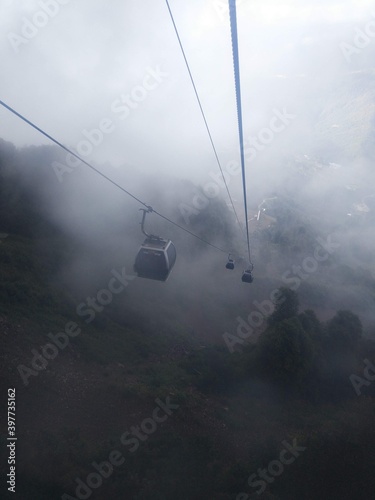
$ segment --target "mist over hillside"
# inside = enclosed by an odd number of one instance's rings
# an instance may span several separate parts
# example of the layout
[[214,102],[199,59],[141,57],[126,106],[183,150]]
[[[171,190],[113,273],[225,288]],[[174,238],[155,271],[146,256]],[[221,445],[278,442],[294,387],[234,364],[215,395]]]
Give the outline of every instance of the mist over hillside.
[[[254,223],[251,237],[256,269],[256,279],[251,290],[244,290],[237,278],[224,271],[225,256],[152,214],[147,217],[146,225],[150,231],[172,239],[178,247],[178,264],[166,287],[161,292],[166,302],[177,297],[196,297],[197,288],[211,298],[210,303],[246,307],[259,297],[267,299],[275,286],[291,284],[301,288],[301,299],[306,307],[317,307],[325,320],[341,304],[359,313],[369,335],[373,335],[374,327],[373,296],[374,200],[373,143],[375,116],[374,112],[373,73],[367,70],[347,72],[339,89],[326,87],[319,97],[310,131],[315,140],[308,145],[308,135],[300,142],[298,129],[287,130],[289,138],[280,150],[278,143],[260,152],[249,164],[248,192],[250,203],[250,218],[256,216],[261,206],[261,219]],[[138,204],[82,164],[70,167],[66,153],[53,146],[31,146],[19,149],[2,140],[1,153],[3,204],[12,200],[12,208],[2,209],[0,230],[13,234],[35,234],[46,221],[50,229],[64,234],[66,241],[74,242],[69,259],[62,264],[55,279],[70,287],[77,298],[95,289],[113,267],[123,265],[131,273],[135,255],[143,238],[140,229],[141,214]],[[225,189],[217,177],[209,176],[199,184],[177,175],[114,167],[109,162],[96,166],[106,175],[170,218],[206,240],[241,257],[245,251],[244,241],[233,212],[227,204]],[[314,250],[318,238],[327,240],[333,234],[338,244],[328,263],[324,262],[312,274],[294,271]],[[142,303],[142,294],[158,285],[139,280],[133,288],[133,301]],[[237,177],[229,178],[234,194],[236,211],[244,225],[243,209],[237,199]],[[207,315],[223,325],[222,308],[210,305]],[[11,191],[15,186],[18,197],[29,204],[29,210],[24,210]],[[208,183],[217,187],[213,197],[205,196]],[[269,222],[263,221],[262,216],[271,217]],[[345,119],[338,114],[345,113]]]
[[[22,0],[0,4],[0,54],[3,68],[0,93],[0,391],[9,401],[0,407],[1,470],[6,494],[21,500],[123,499],[136,500],[370,500],[374,499],[375,323],[375,14],[369,0],[317,1],[238,0],[228,1],[84,0]],[[166,282],[141,277],[135,262],[146,236],[141,231],[142,209],[148,209],[144,231],[173,242],[178,256]],[[238,130],[243,132],[244,173],[241,164]],[[242,282],[243,272],[252,270],[253,283]],[[239,64],[233,55],[238,41]],[[231,258],[235,269],[225,268]]]

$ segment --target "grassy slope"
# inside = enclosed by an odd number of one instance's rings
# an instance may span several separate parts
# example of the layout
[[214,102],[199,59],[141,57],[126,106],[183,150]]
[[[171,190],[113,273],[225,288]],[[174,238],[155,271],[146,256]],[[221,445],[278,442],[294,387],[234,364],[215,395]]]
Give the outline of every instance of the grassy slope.
[[[112,319],[118,317],[115,302],[90,325],[84,325],[80,335],[25,387],[17,371],[20,362],[30,366],[31,349],[46,344],[46,333],[60,331],[68,321],[76,321],[75,306],[66,291],[49,282],[47,277],[57,262],[59,243],[50,241],[50,249],[56,247],[56,252],[34,253],[34,241],[11,236],[0,245],[1,273],[1,304],[0,317],[2,344],[1,365],[2,394],[9,385],[17,387],[18,481],[19,498],[38,500],[60,498],[64,491],[74,494],[74,481],[77,476],[85,479],[92,470],[92,460],[105,461],[112,449],[119,449],[127,460],[95,494],[95,498],[164,499],[232,499],[238,492],[252,490],[245,484],[249,475],[278,457],[284,440],[296,439],[308,450],[262,495],[253,498],[289,499],[294,498],[369,498],[373,482],[371,469],[374,465],[375,434],[372,428],[373,400],[364,396],[336,404],[314,405],[305,401],[280,399],[277,390],[266,384],[240,375],[244,360],[240,355],[231,356],[209,346],[203,349],[187,334],[181,330],[177,339],[172,331],[158,331],[159,324],[141,331]],[[181,407],[132,454],[119,442],[122,433],[151,415],[157,396],[163,400],[168,396]],[[234,384],[225,384],[225,372],[234,380]],[[363,484],[361,493],[348,487]],[[2,447],[6,431],[2,427]]]

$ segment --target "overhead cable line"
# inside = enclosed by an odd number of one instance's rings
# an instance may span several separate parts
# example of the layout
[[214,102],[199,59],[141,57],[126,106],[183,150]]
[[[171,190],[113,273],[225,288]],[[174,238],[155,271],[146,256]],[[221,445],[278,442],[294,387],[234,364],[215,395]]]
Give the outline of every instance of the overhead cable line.
[[224,174],[218,155],[208,124],[198,93],[189,65],[182,43],[174,18],[173,14],[170,7],[168,0],[166,2],[168,9],[174,28],[179,44],[190,78],[199,106],[204,122],[215,156],[218,165],[232,206],[234,212],[239,226],[243,233],[243,229],[241,224],[232,199]]
[[94,171],[113,184],[119,188],[135,200],[141,204],[148,208],[148,205],[138,198],[119,185],[93,166],[79,156],[50,135],[11,107],[2,101],[0,99],[0,104],[42,134],[70,154],[85,164]]
[[71,150],[25,117],[1,100],[0,99],[0,104],[29,125],[53,142],[70,154],[79,160],[103,178],[105,179],[142,205],[147,208],[148,211],[154,213],[163,219],[206,244],[226,254],[230,253],[229,252],[209,242],[187,229],[155,210],[149,205],[148,205],[139,198],[131,193],[85,160]]
[[247,202],[246,183],[245,163],[244,154],[243,126],[242,121],[241,91],[240,84],[239,52],[238,47],[237,21],[236,10],[236,5],[235,0],[229,0],[229,7],[231,31],[232,48],[234,68],[235,84],[236,97],[238,124],[239,136],[242,178],[244,202],[244,206],[246,226],[247,247],[249,260],[249,264],[252,265],[251,258],[250,244],[249,235],[248,214]]

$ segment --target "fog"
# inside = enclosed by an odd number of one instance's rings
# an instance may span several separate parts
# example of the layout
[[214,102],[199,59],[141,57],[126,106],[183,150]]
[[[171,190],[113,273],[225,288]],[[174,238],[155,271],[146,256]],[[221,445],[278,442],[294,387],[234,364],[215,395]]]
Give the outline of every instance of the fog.
[[[64,143],[74,148],[85,138],[83,131],[93,131],[105,117],[113,122],[111,130],[89,156],[90,161],[108,161],[119,168],[130,170],[135,177],[138,170],[164,171],[201,179],[217,167],[165,2],[148,0],[139,3],[132,0],[107,2],[95,0],[57,4],[55,15],[37,16],[43,10],[41,1],[2,2],[0,34],[4,42],[0,50],[2,65],[1,98]],[[248,2],[238,2],[238,22],[245,139],[269,124],[274,108],[286,109],[297,117],[283,135],[268,146],[268,154],[275,158],[282,152],[310,149],[312,130],[329,97],[348,81],[344,79],[353,71],[367,69],[372,49],[371,44],[352,56],[349,64],[339,44],[352,42],[357,30],[373,19],[370,11],[371,1],[326,2]],[[187,3],[180,1],[171,2],[171,7],[212,134],[223,162],[239,159],[230,33],[225,1],[194,1]],[[49,143],[45,138],[1,109],[2,137],[19,145]],[[138,93],[140,102],[123,103],[122,98],[142,85],[149,70],[162,72],[156,80],[146,80],[154,89]],[[31,28],[29,24],[33,19],[46,26]]]
[[[55,4],[53,16],[41,7],[47,2],[1,2],[0,13],[2,75],[0,98],[155,209],[190,229],[200,231],[213,243],[241,255],[246,251],[233,215],[223,209],[228,200],[223,186],[204,210],[197,210],[194,200],[219,172],[165,2],[153,1],[80,1]],[[374,73],[372,62],[375,51],[373,35],[356,42],[359,30],[373,32],[372,2],[249,2],[237,2],[249,217],[253,217],[263,200],[274,195],[285,204],[292,203],[296,223],[310,225],[312,238],[337,233],[341,245],[334,257],[335,266],[362,267],[371,277],[374,242],[373,211],[369,197],[373,195]],[[55,147],[46,150],[30,149],[24,150],[27,171],[21,168],[22,180],[37,196],[45,216],[82,245],[58,278],[74,288],[77,300],[107,277],[112,265],[130,269],[143,236],[140,231],[141,206],[81,164],[72,169],[64,152]],[[231,162],[240,162],[229,21],[225,1],[171,1],[170,4],[223,168]],[[152,231],[175,240],[180,254],[174,271],[162,292],[158,284],[137,280],[132,287],[133,301],[157,292],[170,301],[181,293],[202,304],[205,296],[214,302],[212,316],[234,321],[235,313],[226,316],[225,303],[229,296],[233,312],[239,303],[247,309],[255,298],[268,298],[272,288],[283,283],[282,276],[294,262],[302,261],[314,248],[305,246],[300,254],[265,257],[253,241],[258,280],[250,290],[241,283],[239,270],[235,276],[223,272],[226,255],[205,246],[152,214],[146,220]],[[18,147],[51,145],[47,139],[1,107],[0,112],[0,135]],[[351,304],[372,325],[371,294],[367,288],[341,290],[339,281],[333,285],[327,317],[333,308]],[[226,216],[221,234],[210,233],[210,221],[183,217],[182,203],[201,214],[218,211]],[[240,172],[227,178],[242,225],[244,220]],[[39,12],[47,12],[47,23],[33,30],[28,23],[34,19],[44,24]],[[321,269],[308,281],[317,284],[324,280],[325,269]],[[269,203],[266,212],[277,216],[278,207]],[[355,48],[349,55],[347,45]],[[87,139],[95,143],[87,148]]]
[[[73,493],[78,477],[109,477],[94,466],[93,459],[103,464],[129,425],[148,422],[157,397],[182,406],[157,433],[104,484],[100,498],[156,498],[219,498],[230,499],[268,463],[275,464],[286,439],[307,451],[291,472],[273,482],[264,498],[322,498],[333,491],[343,498],[359,485],[364,498],[372,488],[373,398],[372,376],[375,332],[375,148],[375,13],[371,0],[236,0],[237,8],[248,210],[244,212],[231,41],[227,0],[169,0],[234,204],[233,212],[164,0],[3,0],[0,4],[0,99],[43,129],[107,177],[103,178],[0,105],[0,217],[2,376],[4,390],[17,385],[17,418],[20,486],[29,498],[59,498],[64,490]],[[136,277],[133,264],[144,237],[140,225],[144,204],[163,215],[147,214],[145,231],[175,242],[177,261],[166,283]],[[279,287],[287,287],[291,304],[282,317],[271,316]],[[248,219],[254,283],[243,283],[240,276],[249,266],[244,231]],[[97,298],[98,315],[88,320],[87,312]],[[69,325],[73,322],[80,330],[70,343]],[[224,268],[229,254],[235,259],[235,270]],[[117,291],[109,287],[115,275]]]

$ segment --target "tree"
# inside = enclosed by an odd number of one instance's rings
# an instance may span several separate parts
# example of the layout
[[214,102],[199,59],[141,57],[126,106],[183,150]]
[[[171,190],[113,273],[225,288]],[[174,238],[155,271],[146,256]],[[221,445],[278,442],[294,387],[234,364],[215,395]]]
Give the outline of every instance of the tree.
[[276,323],[268,328],[260,338],[259,347],[259,358],[263,372],[275,381],[288,385],[299,385],[302,379],[307,375],[311,368],[314,355],[314,351],[313,344],[309,336],[304,330],[301,323],[297,317],[293,317]]
[[335,316],[329,321],[327,326],[328,340],[329,347],[337,353],[345,353],[356,352],[358,347],[359,341],[362,335],[362,330],[363,330],[361,322],[358,316],[347,310],[342,310],[337,312]]
[[292,318],[298,315],[299,303],[298,296],[296,292],[290,289],[285,287],[281,287],[278,292],[279,292],[275,301],[275,310],[270,316],[268,320],[268,324],[272,325],[284,320]]
[[322,334],[322,326],[316,315],[314,311],[309,309],[298,315],[298,317],[301,323],[303,328],[307,333],[311,335],[312,339],[315,340],[320,339]]

